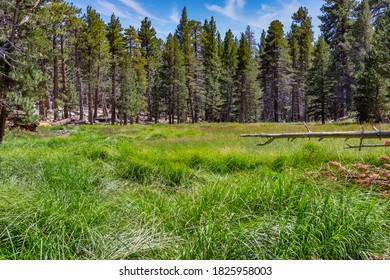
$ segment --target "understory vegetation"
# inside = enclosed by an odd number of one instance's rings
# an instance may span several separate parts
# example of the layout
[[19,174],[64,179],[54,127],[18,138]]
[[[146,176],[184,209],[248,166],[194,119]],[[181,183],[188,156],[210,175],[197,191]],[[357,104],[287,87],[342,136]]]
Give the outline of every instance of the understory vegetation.
[[[390,222],[389,185],[374,182],[362,184],[357,180],[336,171],[355,164],[385,171],[389,169],[389,148],[364,149],[360,151],[344,149],[344,140],[296,140],[292,143],[281,140],[263,147],[256,147],[257,139],[239,138],[240,133],[306,131],[302,125],[294,124],[204,124],[171,126],[158,124],[147,126],[87,126],[38,128],[38,133],[9,132],[0,148],[0,259],[258,259],[355,259],[388,258],[390,254]],[[319,126],[311,124],[312,131],[361,130],[357,125],[333,125]],[[381,125],[380,129],[390,129],[390,125]],[[373,174],[375,178],[387,175]]]

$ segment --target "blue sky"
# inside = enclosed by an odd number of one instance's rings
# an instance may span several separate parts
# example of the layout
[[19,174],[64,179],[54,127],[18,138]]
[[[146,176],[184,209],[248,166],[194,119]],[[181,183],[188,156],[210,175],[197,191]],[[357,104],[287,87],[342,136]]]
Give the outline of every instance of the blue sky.
[[291,23],[291,15],[301,6],[306,6],[313,19],[313,28],[317,38],[319,34],[318,26],[320,23],[317,16],[321,14],[320,9],[324,2],[323,0],[276,0],[272,1],[260,0],[197,0],[193,1],[175,0],[68,0],[85,11],[86,7],[90,5],[99,12],[107,22],[112,13],[119,17],[123,27],[133,26],[139,28],[141,20],[146,16],[152,21],[152,25],[156,30],[158,36],[164,39],[170,32],[174,32],[180,19],[182,8],[186,5],[189,18],[203,22],[213,16],[216,20],[218,29],[223,37],[229,28],[238,36],[241,32],[245,31],[247,25],[250,25],[258,40],[263,29],[267,30],[271,21],[277,19],[283,23],[285,31],[289,30]]

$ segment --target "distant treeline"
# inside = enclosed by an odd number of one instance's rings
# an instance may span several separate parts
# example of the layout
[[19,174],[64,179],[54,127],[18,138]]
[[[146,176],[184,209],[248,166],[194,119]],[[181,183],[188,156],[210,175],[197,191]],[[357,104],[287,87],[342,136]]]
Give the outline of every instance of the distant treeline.
[[[172,123],[207,121],[214,122],[283,122],[336,120],[355,114],[359,121],[385,121],[389,119],[390,53],[390,14],[388,0],[326,0],[321,9],[321,35],[315,42],[312,27],[312,19],[307,8],[301,7],[293,14],[290,31],[285,35],[281,21],[273,20],[258,40],[249,26],[238,38],[229,30],[223,37],[219,32],[214,18],[201,22],[189,19],[185,7],[176,30],[164,41],[156,36],[156,32],[148,18],[143,19],[139,30],[132,26],[122,27],[120,20],[113,14],[107,25],[93,7],[88,7],[84,13],[72,4],[62,0],[47,1],[31,0],[0,0],[0,107],[1,111],[0,136],[1,141],[7,115],[13,110],[22,110],[30,114],[35,104],[39,104],[39,115],[41,119],[47,118],[49,109],[53,111],[55,120],[69,117],[72,112],[88,112],[87,122],[93,123],[102,115],[110,118],[112,123],[124,124],[138,122],[141,116],[150,122],[166,121]],[[82,121],[85,115],[81,113],[79,117]]]

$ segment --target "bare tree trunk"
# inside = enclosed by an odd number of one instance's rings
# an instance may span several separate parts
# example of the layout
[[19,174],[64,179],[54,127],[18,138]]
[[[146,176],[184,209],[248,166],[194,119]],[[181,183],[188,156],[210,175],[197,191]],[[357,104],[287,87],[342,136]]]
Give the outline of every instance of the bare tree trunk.
[[5,105],[0,105],[0,143],[2,143],[5,134],[5,130],[6,114],[6,110]]
[[124,105],[125,99],[123,91],[121,94],[121,99],[120,110],[119,115],[120,121],[120,125],[123,125],[124,113]]
[[[97,117],[99,97],[99,90],[100,72],[100,67],[99,65],[97,69],[96,82],[94,98],[94,111],[93,120],[95,121]],[[99,60],[101,59],[99,53]]]
[[53,35],[52,42],[52,47],[54,52],[53,59],[53,103],[52,107],[54,114],[54,121],[58,120],[59,119],[58,110],[58,105],[57,101],[59,96],[59,77],[58,64],[57,45],[57,40],[56,35]]
[[[117,65],[116,61],[113,62],[112,77],[112,82],[111,101],[112,110],[111,115],[111,124],[114,125],[116,121],[116,83],[117,69]],[[114,60],[116,59],[115,57]]]
[[79,120],[82,121],[84,120],[84,114],[83,99],[82,82],[80,73],[80,69],[77,65],[75,76],[76,74],[76,85],[79,96],[79,109],[80,113]]
[[[92,82],[89,78],[88,85],[88,94],[87,92],[88,98],[88,120],[90,124],[93,124],[93,120],[92,103],[92,86],[91,84]],[[91,74],[92,71],[92,62],[93,61],[89,60],[88,65],[89,74]],[[91,48],[89,48],[89,52],[91,55]],[[93,77],[91,75],[89,76]]]
[[[279,121],[279,101],[278,86],[275,85],[275,81],[277,80],[275,80],[271,83],[273,83],[273,91],[274,95],[273,99],[274,105],[273,103],[274,109],[274,122],[278,123]],[[276,77],[273,78],[276,79]]]
[[[67,93],[67,81],[66,72],[65,53],[65,39],[63,35],[62,34],[60,38],[61,58],[61,64],[62,84],[62,95],[66,95]],[[64,118],[68,118],[69,116],[69,105],[67,101],[65,101],[64,108],[63,107],[64,114]]]

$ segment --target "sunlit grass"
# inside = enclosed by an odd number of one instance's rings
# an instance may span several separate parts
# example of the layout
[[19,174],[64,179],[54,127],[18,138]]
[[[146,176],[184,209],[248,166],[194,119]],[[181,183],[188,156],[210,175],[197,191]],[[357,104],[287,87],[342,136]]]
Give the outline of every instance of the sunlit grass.
[[[354,150],[344,150],[344,139],[326,139],[322,141],[298,139],[293,142],[281,140],[263,147],[256,146],[260,139],[238,137],[242,133],[272,133],[306,131],[302,124],[209,124],[168,126],[159,124],[147,126],[88,126],[57,128],[40,128],[37,133],[10,132],[0,147],[0,259],[365,259],[375,256],[388,257],[390,253],[389,200],[377,187],[363,187],[348,179],[335,181],[320,175],[319,170],[333,160],[343,164],[362,163],[383,166],[379,159],[382,155],[390,156],[389,148]],[[312,131],[361,130],[357,125],[309,125]],[[390,125],[382,125],[381,129],[390,129]],[[354,143],[360,140],[349,140]]]

